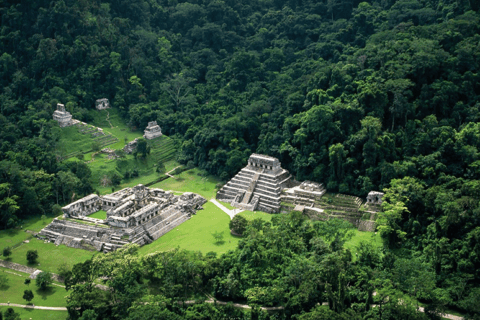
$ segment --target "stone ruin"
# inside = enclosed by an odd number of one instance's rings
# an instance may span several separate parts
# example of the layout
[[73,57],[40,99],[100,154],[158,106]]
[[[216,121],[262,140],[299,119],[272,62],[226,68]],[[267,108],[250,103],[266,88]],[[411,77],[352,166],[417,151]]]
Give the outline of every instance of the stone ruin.
[[62,104],[58,103],[57,106],[57,110],[54,111],[53,115],[53,119],[57,121],[58,122],[60,127],[65,127],[73,125],[74,123],[72,119],[72,115],[70,113],[65,110],[65,106]]
[[151,139],[158,138],[156,137],[162,136],[161,128],[160,127],[155,120],[150,122],[148,122],[148,125],[145,130],[144,133],[143,137],[150,140]]
[[370,191],[367,196],[367,204],[376,205],[381,205],[384,194],[384,193],[376,191]]
[[[126,188],[111,194],[103,196],[99,196],[95,194],[89,195],[62,208],[64,215],[63,219],[56,218],[36,235],[40,238],[53,242],[57,245],[64,244],[71,247],[107,252],[115,250],[127,243],[136,243],[141,246],[152,242],[189,219],[197,210],[201,210],[203,204],[207,202],[202,196],[192,193],[185,193],[180,196],[176,196],[169,192],[161,189],[149,188],[142,185],[138,185],[132,188]],[[103,209],[108,214],[105,220],[86,217],[90,214]]]
[[95,101],[95,106],[97,110],[102,110],[110,108],[109,100],[107,98],[103,98]]
[[136,148],[138,143],[138,138],[135,138],[134,140],[126,144],[123,149],[125,153],[129,154],[133,152]]
[[288,171],[282,168],[278,159],[273,157],[257,154],[252,154],[248,161],[248,165],[244,168],[217,192],[217,199],[231,203],[232,206],[242,209],[251,211],[258,210],[270,213],[276,213],[280,212],[281,203],[281,193],[283,188],[289,186],[292,177]]
[[[361,198],[349,195],[336,194],[333,198],[330,194],[327,202],[323,198],[327,190],[321,183],[309,181],[300,182],[293,180],[287,170],[282,169],[278,159],[266,155],[252,154],[248,161],[248,165],[244,168],[217,192],[217,199],[226,202],[237,208],[253,211],[257,210],[272,213],[295,211],[301,212],[314,219],[324,220],[334,217],[348,221],[358,227],[360,231],[375,231],[375,210],[365,211],[371,208],[368,204],[371,202],[376,204],[381,203],[382,192],[370,192],[367,199],[367,206],[363,206],[364,202]],[[369,215],[368,219],[364,216]]]

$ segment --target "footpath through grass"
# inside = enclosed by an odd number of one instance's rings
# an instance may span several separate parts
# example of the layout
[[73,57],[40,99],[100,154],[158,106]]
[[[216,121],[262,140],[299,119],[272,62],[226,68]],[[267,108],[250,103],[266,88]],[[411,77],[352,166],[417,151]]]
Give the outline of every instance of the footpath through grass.
[[[68,311],[59,311],[31,309],[28,308],[12,307],[17,314],[19,314],[21,320],[26,320],[30,319],[37,320],[63,320],[67,319],[68,315]],[[4,312],[10,307],[0,307],[0,312]]]
[[[23,299],[24,290],[32,290],[34,297],[31,303],[41,306],[56,307],[62,307],[66,306],[65,296],[67,295],[67,291],[62,287],[51,285],[45,290],[40,290],[35,284],[35,280],[31,280],[29,285],[24,284],[25,279],[29,278],[30,274],[20,272],[1,267],[0,268],[0,275],[7,277],[7,285],[0,287],[0,302],[4,303],[27,304],[27,301]],[[58,284],[60,283],[54,282]]]

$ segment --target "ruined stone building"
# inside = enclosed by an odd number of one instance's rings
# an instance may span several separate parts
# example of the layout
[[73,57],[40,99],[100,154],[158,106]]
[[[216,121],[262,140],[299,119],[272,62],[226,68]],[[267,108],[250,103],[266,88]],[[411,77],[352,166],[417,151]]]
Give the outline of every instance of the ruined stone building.
[[73,125],[72,116],[70,113],[65,110],[65,106],[62,104],[58,103],[57,106],[57,110],[54,111],[53,115],[53,119],[57,121],[58,122],[60,127],[65,127]]
[[280,212],[281,193],[283,188],[288,187],[291,181],[291,176],[289,172],[281,167],[279,160],[273,157],[257,154],[252,154],[249,158],[248,165],[244,168],[217,192],[217,199],[231,203],[232,206],[242,209],[251,211],[258,210],[273,213]]
[[162,136],[161,128],[160,127],[155,120],[150,122],[148,122],[148,125],[145,130],[144,133],[143,137],[150,140],[151,139],[158,138],[156,137]]
[[109,108],[110,108],[109,100],[107,98],[103,98],[95,101],[95,106],[97,110],[103,110]]
[[373,231],[375,227],[375,211],[381,210],[380,206],[382,193],[374,192],[369,193],[368,203],[374,204],[378,206],[377,210],[370,211],[371,206],[365,206],[362,198],[343,194],[329,195],[327,200],[323,199],[327,191],[321,183],[308,181],[300,182],[293,180],[288,171],[281,168],[281,164],[277,158],[258,154],[252,154],[246,166],[217,192],[217,199],[228,203],[237,208],[253,211],[257,210],[272,213],[299,211],[314,219],[326,220],[333,217],[347,220],[363,231]]
[[[140,185],[130,188],[126,188],[108,195],[100,196],[93,194],[81,199],[62,208],[64,219],[55,219],[39,233],[39,237],[52,242],[58,245],[63,244],[72,247],[102,251],[106,252],[114,250],[127,243],[135,243],[142,245],[152,242],[182,223],[188,220],[196,211],[201,209],[206,200],[197,194],[188,193],[178,196],[160,189],[150,188]],[[105,220],[90,218],[86,216],[101,209],[106,211],[107,216]]]

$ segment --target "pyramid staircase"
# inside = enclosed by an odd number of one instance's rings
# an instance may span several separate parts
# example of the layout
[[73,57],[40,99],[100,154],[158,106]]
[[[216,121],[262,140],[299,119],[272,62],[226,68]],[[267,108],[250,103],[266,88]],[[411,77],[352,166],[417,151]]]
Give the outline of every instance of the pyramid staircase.
[[252,211],[257,210],[272,213],[280,212],[281,192],[283,188],[287,185],[291,178],[290,173],[286,170],[282,169],[277,172],[268,171],[264,169],[259,169],[248,166],[244,168],[217,192],[217,199],[222,201],[229,202],[233,206],[244,210],[248,210]]

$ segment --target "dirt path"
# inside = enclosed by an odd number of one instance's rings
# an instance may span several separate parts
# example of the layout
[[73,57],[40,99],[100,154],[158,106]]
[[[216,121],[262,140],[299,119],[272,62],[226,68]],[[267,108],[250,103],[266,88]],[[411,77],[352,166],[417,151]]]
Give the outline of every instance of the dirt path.
[[182,166],[178,166],[169,171],[164,174],[167,176],[175,179],[175,176],[171,175],[171,171],[172,172],[178,168]]
[[25,305],[9,303],[0,303],[0,306],[20,307],[24,308],[33,309],[45,310],[62,311],[67,311],[67,308],[65,307],[47,307],[43,306]]
[[107,110],[107,115],[106,120],[109,124],[111,128],[114,128],[109,119],[109,113]]
[[212,199],[209,200],[216,205],[216,206],[229,215],[231,219],[237,214],[243,211],[245,211],[240,209],[235,209],[231,210],[227,208],[216,200],[212,198]]

